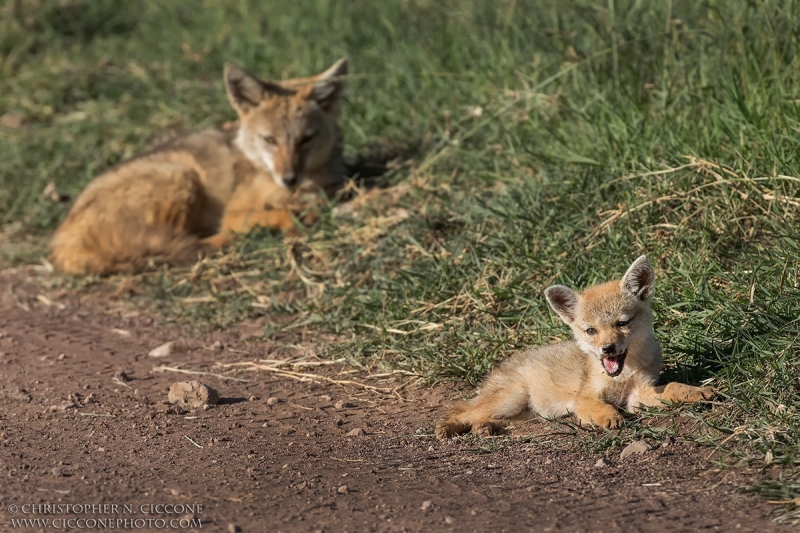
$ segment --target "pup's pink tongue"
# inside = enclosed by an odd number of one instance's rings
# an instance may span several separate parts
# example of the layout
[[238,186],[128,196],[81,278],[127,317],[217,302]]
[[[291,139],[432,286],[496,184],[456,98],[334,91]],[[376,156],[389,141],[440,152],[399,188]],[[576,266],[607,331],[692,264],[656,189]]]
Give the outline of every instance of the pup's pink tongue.
[[618,356],[611,357],[607,357],[603,358],[602,362],[605,369],[609,374],[615,374],[619,369],[619,363]]

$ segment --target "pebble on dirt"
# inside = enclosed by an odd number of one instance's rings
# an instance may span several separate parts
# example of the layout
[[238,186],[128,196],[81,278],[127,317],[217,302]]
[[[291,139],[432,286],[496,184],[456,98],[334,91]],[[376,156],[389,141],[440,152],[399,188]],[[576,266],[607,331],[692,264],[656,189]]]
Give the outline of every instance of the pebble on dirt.
[[147,354],[151,357],[165,357],[171,355],[173,352],[174,342],[171,341],[163,344],[155,348]]
[[129,381],[129,378],[125,371],[121,369],[118,369],[115,373],[113,377],[117,380],[121,382],[125,382]]
[[596,462],[594,466],[598,468],[603,468],[611,465],[611,463],[607,458],[603,457],[604,458],[601,458]]
[[8,391],[6,390],[0,391],[0,394],[14,400],[22,401],[26,402],[30,402],[32,398],[25,389],[19,388],[14,391]]
[[421,508],[423,511],[427,511],[431,509],[432,508],[433,502],[430,500],[425,500],[422,504]]
[[185,352],[189,347],[185,343],[176,341],[170,341],[152,349],[147,355],[151,357],[166,357],[178,353]]
[[266,402],[268,406],[273,406],[279,403],[279,399],[275,397],[269,397]]
[[620,455],[620,459],[624,459],[623,460],[629,456],[636,454],[642,454],[650,450],[651,448],[645,441],[636,441],[630,444],[624,448]]
[[342,485],[337,488],[337,492],[340,494],[347,494],[349,491],[347,485]]
[[215,405],[219,400],[219,395],[217,391],[198,381],[191,381],[189,382],[175,382],[170,387],[168,397],[170,403],[175,404],[181,407],[189,407],[198,408],[207,405]]
[[362,436],[365,434],[363,429],[361,428],[355,428],[347,433],[348,436]]

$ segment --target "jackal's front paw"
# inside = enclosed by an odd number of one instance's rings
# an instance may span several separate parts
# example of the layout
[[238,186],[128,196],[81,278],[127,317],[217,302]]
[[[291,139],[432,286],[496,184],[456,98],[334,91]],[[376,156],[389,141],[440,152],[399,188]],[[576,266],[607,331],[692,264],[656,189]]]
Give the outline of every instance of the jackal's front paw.
[[202,240],[202,244],[210,248],[221,248],[225,247],[231,243],[232,236],[226,233],[221,232],[214,235],[207,237]]

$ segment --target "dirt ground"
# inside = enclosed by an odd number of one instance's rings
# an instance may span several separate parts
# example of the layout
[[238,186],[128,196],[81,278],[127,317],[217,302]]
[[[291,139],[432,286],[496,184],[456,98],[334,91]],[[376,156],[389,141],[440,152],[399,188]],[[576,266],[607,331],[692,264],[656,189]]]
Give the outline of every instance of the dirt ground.
[[[755,469],[716,469],[704,459],[709,449],[679,440],[622,460],[618,449],[608,454],[609,465],[595,466],[603,456],[569,451],[569,436],[558,435],[563,426],[543,422],[515,430],[512,436],[534,433],[547,444],[532,444],[520,439],[436,441],[430,433],[445,404],[459,395],[451,388],[403,388],[393,394],[382,394],[357,386],[323,382],[303,382],[266,371],[252,371],[218,364],[298,357],[303,349],[245,340],[263,325],[246,323],[229,330],[196,334],[113,300],[52,294],[26,279],[27,271],[0,273],[0,464],[3,483],[0,505],[0,531],[47,531],[68,524],[76,529],[101,528],[97,522],[63,522],[68,519],[127,520],[114,525],[144,531],[184,528],[214,532],[297,531],[352,532],[375,531],[780,531],[790,529],[770,521],[770,505],[740,490],[759,473]],[[184,411],[166,403],[170,383],[197,379],[217,390],[222,398],[217,406]],[[340,374],[348,368],[319,367],[283,368],[393,388],[403,384]],[[160,365],[221,374],[247,381],[153,370]],[[177,341],[172,354],[155,359],[147,353],[167,341]],[[21,524],[16,519],[54,519],[60,522]],[[109,504],[104,508],[82,508],[91,504]]]

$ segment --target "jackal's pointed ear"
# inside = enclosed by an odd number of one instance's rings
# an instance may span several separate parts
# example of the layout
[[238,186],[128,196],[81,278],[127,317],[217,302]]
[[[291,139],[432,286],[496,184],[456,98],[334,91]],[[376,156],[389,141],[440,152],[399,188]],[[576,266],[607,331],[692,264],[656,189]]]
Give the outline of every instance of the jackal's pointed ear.
[[241,115],[245,114],[258,105],[264,97],[265,93],[265,84],[259,79],[240,67],[226,62],[224,70],[224,78],[227,95],[231,104],[237,112]]
[[315,101],[321,108],[327,111],[332,111],[336,109],[343,89],[344,83],[343,77],[347,75],[348,71],[348,62],[346,58],[342,58],[326,71],[313,78],[314,82],[313,87],[309,93],[309,98]]
[[578,302],[578,295],[571,289],[562,285],[555,285],[545,289],[545,295],[548,302],[552,308],[561,318],[565,323],[570,324],[575,320]]
[[654,290],[654,284],[655,276],[654,271],[646,256],[642,255],[633,262],[620,282],[621,289],[640,300],[645,301],[652,297]]

